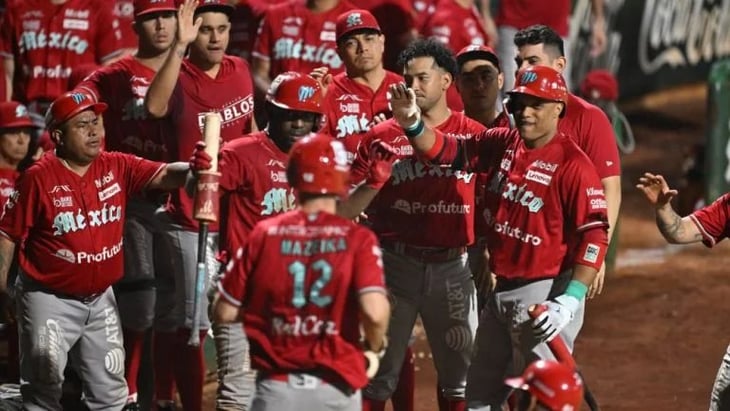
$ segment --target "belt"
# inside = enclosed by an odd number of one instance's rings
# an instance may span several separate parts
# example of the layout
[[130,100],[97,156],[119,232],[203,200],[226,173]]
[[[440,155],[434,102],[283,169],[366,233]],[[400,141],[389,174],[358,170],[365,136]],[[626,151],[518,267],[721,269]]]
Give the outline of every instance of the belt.
[[78,301],[84,304],[88,304],[92,303],[101,296],[104,294],[102,293],[97,293],[86,296],[79,296],[66,294],[62,294],[51,292],[53,294],[58,298],[63,299]]
[[502,292],[509,291],[526,286],[532,283],[549,279],[553,279],[554,276],[549,277],[529,278],[508,278],[497,276],[494,291],[496,293]]
[[437,263],[446,262],[460,258],[466,251],[466,246],[451,248],[440,248],[415,246],[399,242],[385,240],[381,240],[381,246],[389,251],[415,259],[425,263]]
[[258,372],[258,379],[263,380],[267,379],[275,381],[286,382],[293,388],[298,389],[315,389],[322,384],[327,384],[333,386],[347,395],[351,395],[356,391],[338,378],[326,377],[321,376],[319,372]]

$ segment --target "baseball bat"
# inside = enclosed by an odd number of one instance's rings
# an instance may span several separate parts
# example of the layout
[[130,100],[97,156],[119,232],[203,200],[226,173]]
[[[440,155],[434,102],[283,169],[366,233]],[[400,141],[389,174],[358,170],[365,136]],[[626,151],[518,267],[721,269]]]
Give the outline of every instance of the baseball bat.
[[201,299],[204,295],[205,283],[208,277],[207,272],[207,246],[209,223],[217,221],[219,204],[218,185],[220,175],[217,171],[217,166],[220,136],[221,118],[218,113],[206,113],[204,119],[203,139],[206,145],[205,151],[212,158],[211,167],[208,171],[200,172],[197,180],[194,207],[194,218],[199,222],[197,258],[192,321],[192,325],[188,345],[193,346],[200,346],[200,324],[199,320],[201,304]]
[[[585,378],[579,369],[575,360],[562,337],[558,334],[551,340],[546,343],[558,361],[574,369],[580,376],[583,381],[584,391],[584,399],[586,403],[591,411],[600,411],[600,408],[596,399],[592,392],[589,388]],[[541,304],[537,304],[530,307],[528,312],[533,321],[548,309]]]

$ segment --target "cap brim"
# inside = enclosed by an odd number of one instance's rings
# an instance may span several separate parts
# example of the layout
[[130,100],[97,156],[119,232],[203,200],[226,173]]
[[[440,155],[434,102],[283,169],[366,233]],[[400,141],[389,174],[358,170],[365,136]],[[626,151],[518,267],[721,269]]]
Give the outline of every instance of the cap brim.
[[0,124],[0,129],[20,128],[24,127],[37,128],[37,125],[34,123],[29,119],[22,119],[20,120],[15,121],[1,125]]
[[151,14],[155,13],[168,12],[176,12],[177,10],[176,8],[168,7],[158,7],[154,8],[151,8],[143,11],[139,13],[135,14],[135,19],[141,17]]
[[468,61],[480,59],[485,60],[491,62],[501,73],[501,67],[500,67],[498,58],[495,54],[482,50],[474,50],[461,54],[457,56],[457,62],[459,69]]
[[340,42],[344,38],[348,36],[352,35],[357,32],[363,31],[368,31],[375,32],[380,35],[383,35],[382,31],[380,27],[374,26],[376,27],[370,26],[362,26],[349,29],[340,34],[336,38],[336,42]]
[[53,125],[61,124],[67,121],[73,117],[84,111],[93,110],[95,114],[99,115],[103,113],[108,107],[107,103],[96,102],[98,103],[93,103],[79,106],[74,110],[67,114],[65,118],[60,120],[51,119],[47,124],[47,128]]

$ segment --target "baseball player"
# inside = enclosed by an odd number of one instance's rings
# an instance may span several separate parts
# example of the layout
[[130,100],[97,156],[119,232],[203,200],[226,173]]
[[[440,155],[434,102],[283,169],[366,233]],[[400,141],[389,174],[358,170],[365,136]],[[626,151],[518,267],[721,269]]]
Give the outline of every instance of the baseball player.
[[[76,87],[92,95],[96,100],[105,102],[110,107],[103,114],[106,133],[105,146],[107,150],[128,153],[153,161],[164,161],[168,151],[163,139],[174,132],[168,121],[149,118],[144,106],[144,98],[155,74],[165,61],[175,38],[177,9],[174,0],[137,0],[134,5],[133,18],[137,41],[134,46],[136,52],[96,71]],[[125,347],[125,373],[129,394],[127,410],[137,410],[138,389],[137,384],[143,354],[145,335],[155,322],[156,287],[172,289],[172,284],[163,277],[156,283],[155,272],[161,270],[160,263],[155,258],[155,251],[160,249],[162,227],[156,213],[161,203],[159,192],[131,198],[128,204],[124,235],[125,245],[125,274],[121,281],[115,285],[115,293],[118,303]],[[163,359],[170,351],[166,341],[157,339],[154,360],[155,366],[156,399],[163,405],[173,401],[172,374],[171,367]]]
[[[730,204],[730,194],[726,193],[707,206],[701,208],[684,217],[680,216],[672,207],[671,200],[679,194],[677,190],[670,188],[662,175],[647,172],[640,178],[636,187],[644,193],[649,203],[655,209],[657,226],[661,234],[671,244],[689,244],[701,242],[707,247],[713,247],[728,236],[728,227]],[[719,411],[727,408],[727,392],[730,385],[730,345],[724,357],[713,385],[710,401],[710,411]]]
[[[67,90],[67,81],[73,66],[86,63],[107,64],[120,55],[121,49],[119,23],[107,1],[101,0],[64,0],[60,1],[40,0],[10,0],[0,31],[0,54],[3,58],[7,93],[28,105],[30,110],[43,115],[50,102]],[[17,73],[20,80],[19,89],[13,89],[13,78]]]
[[[17,102],[0,102],[0,205],[4,206],[14,191],[15,182],[19,175],[18,167],[27,156],[30,142],[35,126],[25,106]],[[8,326],[7,333],[8,337],[7,356],[7,373],[5,381],[15,383],[19,382],[19,372],[18,368],[19,360],[17,333],[17,328],[13,319],[6,316],[0,311],[0,322]],[[14,275],[11,271],[8,285],[12,285]]]
[[227,272],[219,284],[213,315],[218,322],[232,322],[242,318],[251,344],[251,362],[259,373],[252,410],[337,410],[358,411],[362,409],[360,390],[367,383],[366,368],[360,341],[362,328],[365,348],[381,355],[385,350],[390,307],[384,285],[381,252],[374,234],[363,226],[335,214],[338,199],[348,195],[348,167],[346,153],[341,143],[322,133],[302,138],[291,147],[286,173],[289,183],[297,193],[298,205],[296,209],[260,222],[253,229],[243,247],[237,250]]
[[[510,94],[509,110],[515,117],[516,129],[497,128],[488,130],[471,139],[461,140],[425,125],[417,109],[415,92],[404,85],[391,88],[394,117],[403,128],[415,151],[429,161],[459,169],[487,172],[486,215],[490,229],[487,233],[490,269],[496,276],[496,285],[481,316],[474,354],[469,371],[466,395],[470,410],[499,410],[507,395],[502,379],[509,372],[519,372],[535,357],[553,359],[552,353],[544,342],[560,334],[571,349],[580,328],[570,322],[583,304],[587,292],[602,264],[607,247],[607,205],[599,179],[591,162],[570,137],[558,130],[558,120],[565,113],[568,96],[562,76],[550,67],[538,66],[520,71],[517,86]],[[544,304],[548,310],[533,321],[529,319],[527,308],[535,304]],[[572,266],[569,284],[563,284],[559,276],[567,260]]]
[[[266,109],[269,115],[270,121],[266,129],[229,142],[224,145],[219,156],[219,168],[221,175],[219,186],[222,197],[222,209],[219,247],[226,256],[225,260],[229,260],[244,243],[258,221],[295,209],[296,192],[287,185],[286,170],[287,154],[294,142],[316,130],[321,124],[323,93],[317,81],[308,75],[293,72],[281,73],[274,79],[267,95]],[[230,324],[212,324],[218,356],[218,376],[217,409],[248,409],[253,398],[254,376],[248,364],[248,344],[241,324],[237,322]],[[203,150],[196,150],[197,155],[207,156]]]
[[[165,118],[173,130],[163,141],[170,157],[176,159],[187,159],[201,137],[205,112],[217,112],[222,116],[221,137],[224,142],[238,138],[255,130],[253,119],[253,85],[247,63],[242,59],[224,54],[229,42],[231,6],[225,0],[206,0],[203,4],[193,0],[186,0],[178,11],[176,39],[162,66],[153,79],[145,98],[145,107],[153,118]],[[158,314],[156,338],[165,342],[174,361],[167,366],[174,371],[176,384],[185,409],[196,410],[201,408],[205,366],[202,342],[199,347],[188,347],[187,342],[193,321],[199,321],[202,339],[206,337],[209,324],[207,313],[207,299],[203,298],[199,318],[192,319],[197,257],[198,223],[193,218],[193,199],[188,196],[184,189],[173,191],[161,220],[164,230],[161,241],[163,252],[167,255],[164,259],[173,264],[164,272],[173,275],[175,287],[173,310],[167,305]],[[210,224],[208,240],[209,274],[217,272],[215,257],[217,249],[217,224]],[[184,57],[189,46],[189,57]]]
[[517,390],[524,396],[518,398],[518,406],[515,411],[570,411],[579,410],[583,399],[583,383],[581,378],[575,370],[564,364],[554,361],[538,360],[529,365],[520,377],[506,379],[505,384]]
[[368,10],[355,9],[346,12],[337,17],[336,31],[337,35],[337,51],[347,70],[329,79],[326,68],[314,72],[319,76],[325,76],[324,81],[328,83],[325,103],[326,113],[326,121],[323,132],[342,140],[352,161],[362,136],[371,126],[376,118],[384,119],[390,115],[386,93],[389,85],[402,81],[402,77],[395,73],[385,70],[383,66],[383,57],[385,38],[375,17]]
[[[609,243],[617,221],[621,201],[620,160],[613,128],[605,113],[599,108],[569,92],[565,116],[559,121],[559,130],[572,137],[592,161],[599,175],[608,205],[609,227]],[[566,60],[563,40],[555,31],[544,25],[534,25],[519,31],[514,37],[514,43],[517,47],[517,55],[515,59],[519,68],[541,65],[548,66],[562,73],[566,72]],[[590,289],[588,295],[589,299],[601,293],[606,269],[604,264]],[[583,324],[583,310],[581,309],[576,318],[576,324]]]
[[[466,247],[474,241],[474,177],[472,173],[446,171],[436,166],[427,165],[416,156],[401,127],[392,119],[374,126],[363,138],[352,167],[352,182],[357,185],[364,180],[372,157],[372,141],[379,140],[390,145],[398,155],[391,178],[382,184],[361,184],[347,201],[340,205],[340,214],[354,219],[367,206],[369,220],[381,243],[387,284],[395,303],[388,333],[390,345],[379,370],[364,392],[364,405],[374,410],[382,409],[395,388],[416,317],[420,314],[427,333],[443,394],[449,401],[449,410],[464,409],[464,389],[477,319],[474,285],[467,262]],[[483,130],[483,126],[458,112],[450,111],[446,104],[446,90],[451,86],[456,69],[455,57],[443,44],[430,39],[413,42],[401,55],[404,78],[415,89],[418,96],[417,103],[430,125],[458,138],[469,138]]]
[[400,71],[397,64],[399,52],[419,36],[417,24],[417,13],[414,9],[411,0],[351,0],[352,4],[359,9],[368,10],[380,24],[382,34],[388,39],[385,45],[383,56],[383,65],[387,70]]
[[122,277],[123,251],[123,228],[127,197],[146,189],[172,189],[184,184],[189,168],[185,163],[163,164],[126,154],[106,152],[101,149],[104,133],[99,117],[107,106],[78,91],[62,95],[52,103],[46,117],[47,126],[57,147],[54,153],[47,153],[22,175],[0,221],[0,293],[5,293],[8,267],[17,246],[20,272],[15,285],[19,336],[21,350],[20,375],[24,410],[60,410],[64,368],[69,360],[84,382],[85,404],[92,410],[122,409],[128,396],[124,375],[124,352],[116,305],[110,286]]
[[[456,87],[464,105],[464,114],[488,128],[510,126],[508,116],[504,110],[499,111],[496,103],[504,78],[497,55],[490,47],[483,45],[469,45],[460,50],[456,56],[458,71],[456,79]],[[468,247],[470,267],[475,280],[479,308],[483,307],[485,297],[491,288],[492,282],[488,267],[488,253],[486,249],[486,236],[487,226],[484,212],[486,208],[485,189],[487,182],[487,173],[477,173],[475,187],[475,205],[474,222],[476,242]]]
[[336,19],[342,13],[355,7],[346,0],[314,0],[309,2],[290,1],[272,7],[267,10],[261,22],[252,53],[253,61],[252,65],[256,88],[262,93],[266,93],[273,78],[279,74],[288,71],[308,73],[321,66],[327,67],[333,75],[345,70],[337,53],[336,42]]

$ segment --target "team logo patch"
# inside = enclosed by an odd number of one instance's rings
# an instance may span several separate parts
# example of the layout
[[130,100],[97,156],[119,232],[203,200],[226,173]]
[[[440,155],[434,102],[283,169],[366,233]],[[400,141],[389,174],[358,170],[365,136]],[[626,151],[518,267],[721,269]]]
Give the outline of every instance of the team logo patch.
[[600,248],[597,244],[589,243],[586,248],[586,250],[583,257],[583,260],[592,263],[596,263],[600,252]]
[[58,249],[54,255],[55,256],[63,260],[73,264],[77,262],[76,261],[74,253],[67,249]]
[[25,105],[19,105],[16,107],[15,114],[16,118],[21,118],[28,117],[28,111]]
[[527,72],[526,72],[521,76],[520,81],[520,85],[524,85],[529,84],[536,81],[537,79],[537,74],[531,71]]
[[526,175],[526,180],[532,181],[544,185],[549,186],[551,181],[552,176],[544,173],[539,172],[534,170],[529,170]]
[[347,27],[350,28],[355,26],[359,26],[363,24],[362,19],[361,13],[357,12],[351,14],[347,16],[346,23]]
[[106,353],[104,361],[106,370],[111,374],[117,375],[123,373],[124,369],[124,352],[119,348],[115,348]]
[[85,102],[86,97],[84,94],[76,92],[77,93],[71,93],[70,96],[72,99],[76,104],[81,104],[84,100]]
[[301,86],[298,91],[298,98],[300,102],[303,102],[310,99],[314,96],[315,90],[313,87],[309,86]]

